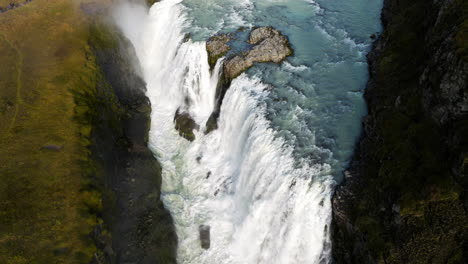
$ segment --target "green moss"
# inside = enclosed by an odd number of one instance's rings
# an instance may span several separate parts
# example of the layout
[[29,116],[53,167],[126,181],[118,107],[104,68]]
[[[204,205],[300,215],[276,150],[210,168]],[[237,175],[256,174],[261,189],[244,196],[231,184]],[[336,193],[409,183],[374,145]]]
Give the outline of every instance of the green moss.
[[[95,97],[100,74],[87,44],[89,34],[88,23],[72,2],[65,0],[50,1],[35,0],[25,6],[0,15],[0,57],[4,66],[0,67],[0,111],[0,122],[9,125],[0,129],[0,155],[2,162],[0,166],[0,263],[88,263],[98,252],[90,235],[95,227],[103,221],[98,218],[102,209],[100,189],[96,181],[96,165],[90,156],[91,135],[98,102]],[[41,147],[50,144],[62,146],[55,150],[46,150]],[[103,45],[113,45],[108,41],[103,41]]]
[[98,47],[101,49],[117,49],[119,44],[118,42],[118,38],[114,37],[116,35],[111,33],[109,28],[105,26],[100,23],[92,23],[90,26],[90,34],[89,41],[93,46]]
[[146,0],[147,4],[150,6],[151,6],[157,2],[161,1],[159,0]]

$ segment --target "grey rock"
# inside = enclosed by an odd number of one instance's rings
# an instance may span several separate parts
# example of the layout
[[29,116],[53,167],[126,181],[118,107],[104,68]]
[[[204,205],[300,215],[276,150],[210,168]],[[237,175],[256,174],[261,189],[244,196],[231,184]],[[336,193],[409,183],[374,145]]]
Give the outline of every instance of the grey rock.
[[41,150],[46,150],[59,151],[64,148],[62,147],[64,146],[59,145],[51,144],[47,145],[45,145],[41,147]]
[[271,27],[260,27],[253,30],[250,35],[249,40],[248,42],[251,44],[257,44],[265,39],[273,37],[279,34],[279,31]]
[[[268,62],[279,63],[288,56],[292,55],[293,51],[290,46],[288,39],[277,30],[271,27],[260,27],[253,30],[250,34],[247,42],[254,45],[246,51],[234,55],[223,62],[223,67],[217,88],[216,95],[216,106],[206,124],[205,135],[218,128],[217,123],[223,99],[226,92],[229,87],[232,80],[251,67],[256,63]],[[206,45],[208,54],[210,67],[214,66],[219,57],[224,56],[230,49],[228,42],[232,40],[232,36],[224,34],[215,36],[209,39]]]
[[254,63],[259,62],[270,62],[279,63],[287,57],[287,56],[292,55],[292,50],[289,45],[289,42],[286,37],[282,35],[279,31],[271,27],[261,27],[252,31],[249,38],[249,43],[255,45],[243,55],[238,55],[228,60],[224,64],[224,73],[226,78],[231,80],[249,68],[253,66]]
[[222,34],[211,37],[206,43],[206,49],[208,53],[210,66],[213,67],[216,63],[217,59],[223,56],[230,50],[230,45],[229,47],[228,43],[232,38],[230,35],[226,34]]
[[200,236],[201,246],[203,249],[207,249],[210,248],[210,226],[208,225],[200,225],[199,228],[199,232]]

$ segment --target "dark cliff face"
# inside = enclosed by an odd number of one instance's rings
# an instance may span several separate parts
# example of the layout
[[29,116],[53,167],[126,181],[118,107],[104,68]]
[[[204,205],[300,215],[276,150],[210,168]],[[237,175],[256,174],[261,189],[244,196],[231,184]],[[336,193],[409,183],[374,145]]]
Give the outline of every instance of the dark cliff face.
[[337,188],[333,201],[333,256],[336,263],[467,263],[467,208],[468,204],[466,196],[468,165],[468,32],[467,27],[468,2],[460,0],[435,1],[417,0],[385,0],[382,15],[384,30],[368,56],[370,77],[365,96],[370,112],[363,122],[364,132],[344,183]]
[[103,195],[103,209],[102,216],[104,223],[96,229],[95,240],[102,253],[94,262],[98,263],[159,263],[163,264],[175,263],[177,240],[171,216],[160,201],[161,167],[147,146],[151,109],[149,100],[145,95],[145,83],[133,66],[132,58],[136,58],[132,45],[112,26],[95,25],[91,29],[90,45],[92,46],[102,77],[97,86],[97,97],[92,105],[95,111],[92,153],[99,167],[97,171]]

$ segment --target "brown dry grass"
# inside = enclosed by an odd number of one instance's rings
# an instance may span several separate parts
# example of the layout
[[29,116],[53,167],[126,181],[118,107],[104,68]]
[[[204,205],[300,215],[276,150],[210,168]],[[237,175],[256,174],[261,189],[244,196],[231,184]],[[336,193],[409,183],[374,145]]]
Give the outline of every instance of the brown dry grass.
[[[0,263],[88,263],[96,249],[88,235],[99,220],[89,212],[89,205],[100,207],[100,196],[93,192],[80,192],[86,175],[82,166],[88,162],[88,149],[90,128],[79,124],[75,120],[75,102],[72,90],[93,90],[95,83],[96,69],[93,58],[89,57],[87,21],[77,8],[79,1],[61,0],[35,0],[28,4],[0,15]],[[40,149],[45,145],[53,144],[64,147],[60,151]],[[9,1],[0,0],[0,5]]]

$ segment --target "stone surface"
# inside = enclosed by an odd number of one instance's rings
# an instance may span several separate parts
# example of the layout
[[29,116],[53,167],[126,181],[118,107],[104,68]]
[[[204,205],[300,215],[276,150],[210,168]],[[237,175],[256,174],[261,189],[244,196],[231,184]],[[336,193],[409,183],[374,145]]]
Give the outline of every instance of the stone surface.
[[260,27],[253,30],[250,35],[249,38],[248,42],[251,44],[257,44],[267,38],[275,37],[273,36],[279,35],[279,32],[271,27]]
[[249,68],[253,66],[254,63],[259,62],[270,62],[279,63],[287,57],[287,56],[292,55],[292,50],[289,45],[287,38],[274,28],[270,27],[260,27],[252,31],[249,38],[249,43],[255,45],[243,55],[237,55],[227,60],[224,64],[224,74],[227,79],[231,80]]
[[209,61],[210,67],[214,67],[214,66],[219,58],[223,56],[230,50],[230,45],[229,47],[228,42],[232,40],[232,37],[228,34],[221,34],[212,37],[207,40],[206,45],[206,49],[208,53],[209,57]]
[[199,227],[199,231],[201,246],[204,249],[209,249],[210,247],[210,226],[206,225],[200,225]]
[[182,112],[178,109],[175,114],[174,118],[175,128],[179,131],[179,135],[185,138],[190,141],[193,141],[195,138],[195,134],[194,136],[193,130],[197,130],[199,129],[199,125],[195,123],[195,122],[188,112]]
[[[292,48],[290,47],[288,39],[277,30],[271,27],[260,27],[254,29],[250,34],[247,42],[253,45],[248,49],[240,53],[232,55],[223,62],[223,69],[220,76],[217,88],[216,95],[217,104],[206,124],[206,128],[205,133],[209,133],[217,128],[217,121],[224,96],[232,80],[251,67],[256,63],[267,63],[265,62],[279,63],[289,56],[293,54]],[[218,58],[225,55],[230,49],[228,42],[232,40],[231,35],[218,35],[210,39],[207,43],[207,49],[211,68],[215,65]]]

